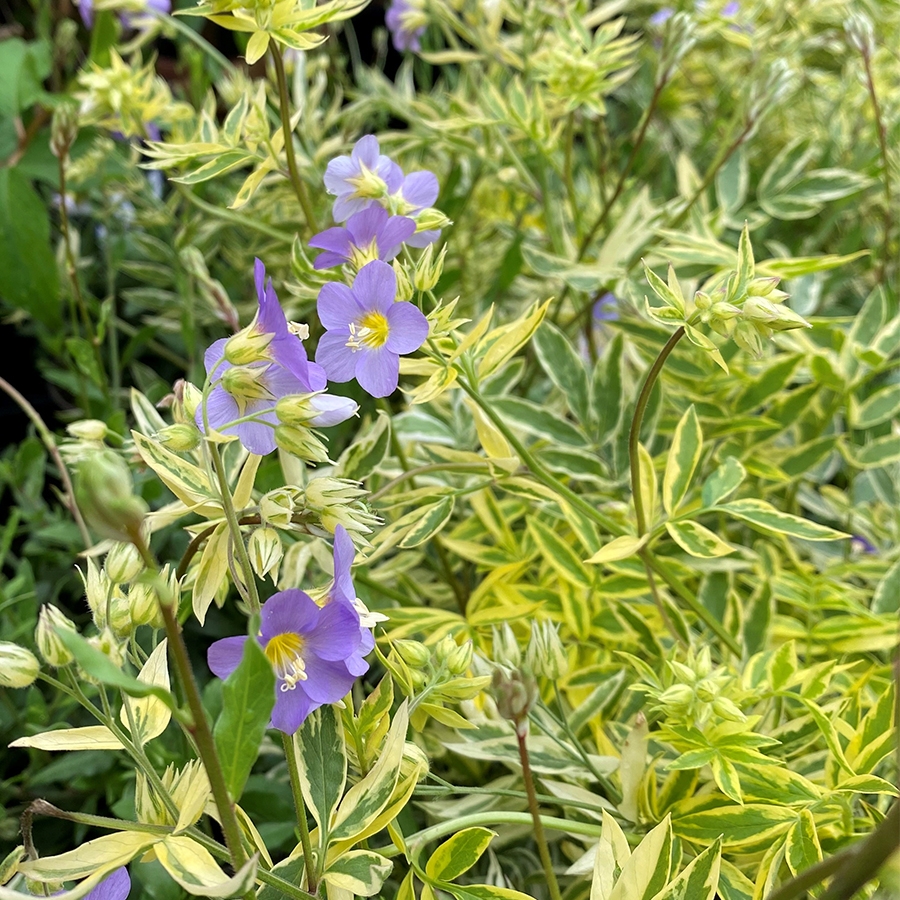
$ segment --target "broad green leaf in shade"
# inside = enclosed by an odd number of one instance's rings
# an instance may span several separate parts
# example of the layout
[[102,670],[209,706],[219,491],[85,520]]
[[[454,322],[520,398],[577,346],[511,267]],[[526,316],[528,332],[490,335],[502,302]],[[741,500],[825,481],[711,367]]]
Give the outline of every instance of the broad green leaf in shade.
[[546,561],[558,576],[576,587],[589,588],[591,584],[591,577],[584,565],[570,545],[562,540],[553,529],[537,518],[529,518],[527,526],[538,548]]
[[714,843],[693,859],[681,873],[653,898],[653,900],[713,900],[718,888],[722,848],[721,839],[717,839]]
[[713,532],[699,523],[691,520],[682,520],[674,522],[666,522],[666,529],[674,541],[686,552],[692,556],[699,558],[714,558],[728,555],[738,549],[724,541]]
[[372,474],[385,457],[390,443],[391,425],[390,417],[379,411],[375,424],[364,432],[363,436],[346,449],[338,459],[335,476],[357,481],[363,480]]
[[347,763],[343,729],[333,705],[324,705],[308,716],[295,736],[300,751],[297,755],[300,778],[304,799],[320,829],[323,839],[320,843],[325,846],[332,818],[342,797],[346,781]]
[[627,839],[618,823],[608,812],[604,811],[601,837],[597,846],[594,862],[590,900],[609,900],[616,883],[631,854]]
[[430,878],[439,881],[452,881],[470,869],[480,858],[487,848],[496,833],[488,829],[480,827],[470,827],[458,832],[436,848],[426,864],[425,871]]
[[735,766],[721,754],[715,754],[711,761],[711,767],[716,784],[725,795],[736,802],[741,803],[743,799],[739,777]]
[[773,613],[774,604],[771,586],[768,580],[762,579],[746,606],[743,616],[742,636],[745,650],[748,656],[760,651],[766,644],[768,629]]
[[332,833],[332,840],[347,840],[363,832],[386,806],[397,784],[409,718],[407,705],[405,700],[395,714],[385,743],[375,765],[368,774],[348,791],[338,808]]
[[123,745],[107,727],[102,725],[60,729],[18,739],[9,744],[10,747],[28,747],[50,751],[105,750],[123,749]]
[[[0,294],[9,305],[24,310],[49,328],[57,326],[60,319],[60,293],[56,260],[50,245],[50,224],[46,208],[26,178],[16,168],[2,167],[0,171]],[[5,48],[10,41],[5,41],[0,46]]]
[[550,379],[562,393],[568,406],[580,423],[587,423],[589,416],[588,382],[583,362],[566,336],[552,323],[546,322],[536,332],[534,338],[534,348],[542,367]]
[[733,864],[723,859],[720,866],[718,890],[722,900],[752,900],[755,892],[753,883]]
[[900,438],[892,434],[877,438],[862,446],[843,444],[844,452],[849,458],[851,463],[860,468],[868,469],[881,467],[900,460]]
[[712,507],[724,500],[735,491],[746,477],[746,471],[740,461],[734,457],[728,457],[706,480],[702,489],[702,502],[705,507]]
[[895,383],[887,386],[870,395],[858,407],[852,417],[851,423],[854,428],[863,429],[875,426],[892,419],[900,415],[900,384]]
[[261,743],[267,729],[275,702],[275,677],[272,666],[256,639],[251,637],[245,640],[241,662],[223,683],[223,707],[214,729],[214,736],[227,786],[233,800],[239,800],[252,767],[256,761]]
[[199,467],[138,432],[133,430],[131,434],[135,444],[135,448],[143,460],[159,477],[168,488],[186,505],[192,506],[205,501],[211,502],[202,509],[220,510],[220,504],[212,502],[216,495],[205,472]]
[[649,541],[649,534],[639,537],[628,535],[623,535],[612,540],[586,561],[590,564],[598,564],[622,560],[635,554]]
[[725,805],[680,815],[673,819],[674,834],[705,848],[722,835],[725,849],[736,852],[749,853],[767,850],[776,840],[787,832],[796,820],[797,814],[795,809],[765,804],[748,804],[741,805]]
[[785,845],[785,858],[793,875],[796,875],[818,862],[822,859],[822,852],[813,816],[809,809],[802,809],[796,822],[787,834]]
[[766,532],[772,532],[810,541],[827,541],[848,538],[850,535],[796,516],[778,510],[768,502],[760,499],[749,498],[722,504],[717,508]]
[[602,445],[616,433],[622,421],[624,397],[624,386],[623,357],[624,339],[622,334],[618,332],[612,340],[595,367],[591,385],[591,400],[596,424],[595,433],[598,444]]
[[900,608],[900,558],[888,570],[876,586],[872,602],[872,613],[896,613]]
[[226,875],[206,849],[189,837],[181,835],[173,835],[166,838],[154,847],[157,858],[169,875],[185,890],[192,895],[209,898],[225,898],[243,895],[254,886],[258,858],[255,854],[232,878]]
[[609,900],[650,900],[668,883],[672,862],[672,825],[668,815],[664,820],[646,835],[625,863],[613,889],[609,896]]
[[702,452],[703,437],[696,411],[692,404],[681,418],[675,431],[672,444],[669,450],[663,482],[663,503],[666,511],[670,516],[675,512],[686,494]]
[[399,542],[398,546],[405,549],[415,547],[424,543],[442,530],[453,514],[455,502],[455,496],[447,495],[432,505],[418,510],[419,520],[407,532]]
[[638,443],[638,455],[640,463],[640,471],[639,486],[643,503],[645,522],[648,529],[652,528],[656,521],[658,509],[658,484],[656,471],[652,457],[644,444]]
[[201,555],[192,592],[192,609],[201,626],[205,623],[206,614],[217,592],[228,575],[230,532],[226,523],[221,523],[208,538]]
[[[136,731],[132,736],[140,746],[158,736],[165,730],[171,718],[171,708],[157,697],[150,696],[145,698],[125,699],[130,708],[131,714],[130,719],[124,705],[120,713],[120,720],[128,731],[133,719]],[[163,639],[152,652],[138,675],[137,680],[151,685],[155,685],[167,691],[171,688],[167,660],[167,639]]]
[[141,681],[120,669],[104,654],[79,634],[61,629],[56,633],[82,669],[102,683],[122,689],[131,696],[138,697],[154,696],[173,709],[174,701],[169,691],[157,685]]
[[356,896],[370,897],[378,893],[393,867],[393,863],[388,859],[375,852],[367,850],[350,850],[329,864],[322,877],[328,885],[345,890]]
[[135,856],[161,840],[159,836],[133,831],[111,833],[84,843],[75,849],[59,855],[44,857],[19,864],[19,871],[31,879],[42,882],[58,882],[89,877],[99,869],[107,873],[130,862]]

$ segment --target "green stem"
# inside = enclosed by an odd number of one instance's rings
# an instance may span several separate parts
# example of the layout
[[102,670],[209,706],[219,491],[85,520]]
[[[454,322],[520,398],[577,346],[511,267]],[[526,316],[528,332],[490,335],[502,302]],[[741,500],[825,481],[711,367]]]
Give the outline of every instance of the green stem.
[[527,746],[527,723],[516,723],[516,733],[523,778],[534,828],[534,835],[552,900],[561,900],[561,893],[553,867],[537,800]]
[[280,111],[284,140],[284,145],[291,182],[305,216],[308,227],[315,233],[318,229],[316,219],[311,203],[298,170],[294,149],[293,136],[290,119],[289,94],[282,54],[273,41],[270,45],[275,68],[280,105]]
[[300,835],[309,892],[314,895],[317,891],[317,876],[315,863],[312,851],[305,804],[303,799],[297,755],[296,736],[282,733],[282,740],[288,767],[294,804]]

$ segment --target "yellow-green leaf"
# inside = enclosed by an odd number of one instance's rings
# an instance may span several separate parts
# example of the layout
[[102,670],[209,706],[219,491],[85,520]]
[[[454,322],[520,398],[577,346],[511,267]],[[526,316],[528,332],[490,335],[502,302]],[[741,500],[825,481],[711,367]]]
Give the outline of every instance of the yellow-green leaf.
[[198,567],[192,594],[192,606],[194,614],[202,626],[205,622],[205,617],[209,607],[219,588],[228,575],[228,546],[231,535],[225,523],[219,525],[207,540]]
[[623,535],[612,540],[586,561],[590,564],[598,564],[622,560],[634,555],[650,540],[648,534],[641,537]]
[[686,552],[692,556],[699,558],[714,558],[726,555],[734,552],[736,548],[725,542],[714,533],[698,522],[691,520],[682,520],[675,522],[666,522],[666,529],[674,541]]
[[75,849],[59,855],[39,858],[21,863],[18,869],[29,878],[42,882],[56,882],[89,877],[99,870],[106,872],[126,864],[141,852],[160,841],[160,836],[133,831],[108,834],[85,843]]
[[106,726],[98,725],[75,728],[61,729],[18,739],[9,744],[10,747],[28,747],[50,751],[105,750],[114,750],[123,749],[123,745]]
[[851,537],[850,535],[790,514],[782,512],[766,501],[753,498],[748,498],[723,504],[717,508],[726,511],[732,516],[742,520],[764,531],[778,533],[810,541],[819,541],[834,540]]
[[675,431],[672,444],[669,450],[663,482],[663,502],[666,512],[670,515],[674,514],[686,494],[699,461],[702,450],[703,438],[701,427],[694,407],[692,404],[682,417]]
[[480,827],[470,827],[458,832],[437,847],[426,864],[425,871],[430,878],[440,881],[452,881],[470,869],[480,858],[487,848],[496,833],[488,829]]
[[356,896],[370,897],[378,893],[392,869],[393,863],[388,859],[375,852],[366,850],[350,850],[329,864],[322,877],[328,885],[342,889]]
[[154,849],[159,862],[179,885],[192,895],[211,898],[224,898],[243,895],[254,886],[258,856],[254,855],[235,875],[229,878],[222,870],[208,851],[194,840],[183,835],[172,835],[157,844]]
[[[130,698],[126,696],[124,703],[129,705],[131,713],[130,719],[124,706],[120,712],[120,718],[124,726],[130,731],[132,719],[135,726],[134,738],[140,746],[162,734],[171,719],[171,708],[156,697]],[[137,677],[139,681],[160,687],[167,691],[171,688],[167,662],[167,640],[163,639],[151,653]]]

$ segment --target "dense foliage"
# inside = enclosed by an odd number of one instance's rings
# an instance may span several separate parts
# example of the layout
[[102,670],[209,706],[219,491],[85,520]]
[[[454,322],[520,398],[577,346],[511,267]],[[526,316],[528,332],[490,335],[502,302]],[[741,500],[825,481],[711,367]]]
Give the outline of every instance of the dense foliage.
[[[55,892],[74,898],[295,897],[490,900],[773,900],[896,896],[900,892],[896,657],[900,603],[900,417],[898,8],[890,2],[704,2],[672,8],[614,0],[392,0],[386,11],[356,0],[206,0],[171,11],[164,0],[36,0],[0,37],[0,295],[7,320],[38,347],[37,373],[0,381],[32,428],[0,461],[7,517],[0,533],[0,675],[3,736],[0,898]],[[36,407],[35,380],[50,386],[59,408]]]

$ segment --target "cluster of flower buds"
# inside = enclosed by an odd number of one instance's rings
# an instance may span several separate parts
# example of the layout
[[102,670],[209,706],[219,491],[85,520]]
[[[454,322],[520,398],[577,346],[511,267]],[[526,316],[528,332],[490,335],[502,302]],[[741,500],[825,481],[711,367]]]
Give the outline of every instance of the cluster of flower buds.
[[304,491],[304,509],[314,514],[328,532],[334,532],[338,525],[343,525],[351,534],[364,535],[371,532],[373,526],[379,524],[380,519],[369,511],[362,498],[367,493],[358,482],[329,476],[311,478]]

